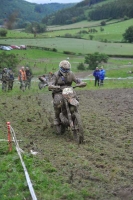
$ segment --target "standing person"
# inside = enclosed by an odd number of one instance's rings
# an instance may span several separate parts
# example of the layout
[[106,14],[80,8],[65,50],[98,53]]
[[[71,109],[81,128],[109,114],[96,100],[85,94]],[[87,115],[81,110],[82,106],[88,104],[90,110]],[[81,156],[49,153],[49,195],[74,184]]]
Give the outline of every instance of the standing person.
[[9,79],[8,72],[7,68],[4,68],[2,72],[2,79],[1,77],[2,85],[2,90],[5,91],[7,90],[8,83]]
[[93,75],[95,78],[95,87],[98,82],[98,87],[99,85],[100,72],[98,67],[97,66],[94,72],[93,71]]
[[101,66],[100,71],[100,85],[104,86],[103,85],[103,84],[105,76],[105,69],[104,71],[103,66]]
[[[67,86],[70,87],[74,81],[77,84],[81,84],[82,82],[82,81],[76,78],[72,71],[70,71],[71,67],[71,64],[66,60],[64,60],[59,63],[59,71],[55,72],[52,78],[52,82],[48,85],[49,91],[52,87],[53,86],[57,86],[60,88],[58,89],[53,91],[52,94],[53,99],[54,113],[55,111],[54,125],[58,125],[60,124],[60,120],[59,115],[61,111],[60,103],[63,102],[62,89],[62,88]],[[76,96],[76,93],[75,94]]]
[[26,78],[27,78],[25,87],[28,87],[29,90],[31,86],[32,73],[30,69],[28,68],[30,67],[26,67],[26,71],[25,69],[26,74]]
[[18,79],[20,82],[20,89],[25,89],[26,77],[25,67],[23,65],[19,71]]
[[8,90],[12,90],[13,89],[14,75],[14,74],[11,68],[9,68],[8,73],[9,78],[8,85]]

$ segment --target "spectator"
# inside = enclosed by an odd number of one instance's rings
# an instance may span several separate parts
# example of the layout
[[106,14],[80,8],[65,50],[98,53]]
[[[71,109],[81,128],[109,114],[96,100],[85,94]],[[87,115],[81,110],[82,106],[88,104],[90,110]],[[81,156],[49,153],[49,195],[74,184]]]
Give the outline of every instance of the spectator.
[[26,75],[26,80],[27,78],[25,87],[28,87],[29,90],[31,86],[31,80],[33,76],[32,77],[32,73],[30,69],[28,68],[30,67],[26,67],[26,71],[25,69]]
[[7,90],[8,83],[9,77],[7,72],[7,68],[4,68],[2,72],[1,78],[2,84],[2,90],[5,91]]
[[9,77],[8,84],[8,90],[12,90],[13,89],[14,75],[14,74],[11,68],[9,68],[8,72],[7,72]]
[[99,76],[100,80],[100,85],[104,86],[103,85],[103,84],[105,76],[105,69],[104,71],[103,66],[101,66],[100,71],[100,78]]
[[19,74],[18,79],[20,82],[20,89],[24,89],[25,88],[26,80],[26,75],[25,68],[23,65],[19,71]]
[[97,66],[94,72],[93,71],[93,75],[95,78],[95,87],[97,84],[97,82],[99,87],[99,82],[100,72],[98,67]]

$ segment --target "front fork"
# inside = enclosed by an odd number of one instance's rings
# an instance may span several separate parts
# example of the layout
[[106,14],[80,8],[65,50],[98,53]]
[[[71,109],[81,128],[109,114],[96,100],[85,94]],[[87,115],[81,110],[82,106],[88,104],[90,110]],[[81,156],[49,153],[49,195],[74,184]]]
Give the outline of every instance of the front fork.
[[69,124],[72,129],[74,128],[74,125],[72,120],[72,116],[69,108],[68,102],[65,98],[64,100],[65,104],[68,118]]

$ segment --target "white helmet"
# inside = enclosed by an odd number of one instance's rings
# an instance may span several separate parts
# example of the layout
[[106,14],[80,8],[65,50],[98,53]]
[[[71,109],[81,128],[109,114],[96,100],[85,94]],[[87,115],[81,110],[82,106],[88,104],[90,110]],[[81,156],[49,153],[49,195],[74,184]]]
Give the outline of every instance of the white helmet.
[[70,70],[71,66],[72,65],[68,62],[70,61],[64,60],[59,63],[59,67],[65,69]]

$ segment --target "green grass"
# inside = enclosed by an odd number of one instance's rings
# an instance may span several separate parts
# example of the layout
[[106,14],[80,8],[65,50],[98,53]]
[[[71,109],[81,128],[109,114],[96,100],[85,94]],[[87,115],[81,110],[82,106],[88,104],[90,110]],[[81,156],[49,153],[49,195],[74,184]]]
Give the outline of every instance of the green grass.
[[[62,53],[49,51],[45,51],[40,49],[29,49],[27,50],[17,50],[7,51],[6,53],[8,54],[13,53],[17,56],[19,60],[19,64],[15,72],[15,76],[17,77],[18,75],[18,71],[22,65],[26,66],[27,65],[31,68],[34,76],[36,77],[43,74],[48,74],[49,72],[53,72],[53,73],[58,70],[59,62],[62,60],[67,59],[68,56],[72,67],[72,71],[75,72],[79,72],[81,71],[77,70],[77,67],[79,63],[84,63],[85,59],[85,56],[77,55],[67,55]],[[102,64],[107,71],[108,77],[117,77],[117,78],[121,77],[132,76],[126,73],[129,71],[133,71],[133,63],[132,59],[128,58],[112,58],[110,57],[107,63]],[[89,67],[86,64],[86,72],[87,74],[90,73],[90,69],[88,73],[87,67]]]
[[[56,38],[47,38],[42,39],[10,39],[6,40],[6,41],[1,39],[0,42],[3,44],[14,44],[18,45],[23,44],[42,47],[56,48],[59,51],[57,52],[62,52],[66,51],[73,52],[77,54],[83,54],[92,53],[96,52],[109,54],[112,55],[132,55],[132,44],[116,43],[102,43],[102,42],[86,40],[82,39]],[[44,55],[45,57],[45,54]]]
[[104,86],[102,88],[102,86],[100,87],[96,86],[95,88],[94,84],[94,80],[84,81],[87,82],[87,87],[85,89],[89,90],[93,90],[106,89],[111,89],[126,88],[133,88],[133,78],[131,79],[122,79],[124,80],[120,79],[115,79],[115,78],[111,80],[106,80],[105,78],[104,82]]
[[[54,26],[53,29],[57,29],[52,31],[47,32],[43,34],[38,34],[36,38],[33,37],[33,34],[28,34],[21,31],[8,31],[8,34],[6,38],[1,38],[0,41],[1,44],[9,45],[14,44],[19,45],[24,44],[32,46],[44,47],[51,48],[51,49],[56,48],[58,52],[62,53],[62,52],[66,51],[73,52],[77,54],[84,54],[97,52],[101,53],[105,53],[111,55],[132,55],[132,44],[120,43],[122,40],[122,35],[128,27],[132,25],[133,23],[133,19],[129,19],[131,20],[122,21],[117,23],[114,23],[116,21],[110,21],[107,25],[103,27],[105,31],[101,32],[100,29],[100,21],[90,22],[85,21],[74,24],[70,26]],[[87,34],[81,34],[82,39],[69,38],[65,38],[55,37],[61,35],[62,36],[68,33],[74,36],[74,35],[78,34],[78,32],[83,30],[87,31],[95,25],[96,25],[95,29],[99,32],[92,34],[93,33]],[[89,41],[89,37],[90,34],[93,35],[94,36],[93,41]],[[53,27],[49,27],[50,31],[52,28]],[[74,28],[79,27],[78,30]],[[106,43],[100,41],[104,41],[106,40]],[[83,27],[87,27],[88,28],[83,28]],[[109,23],[113,23],[113,24],[109,24]],[[107,42],[108,40],[109,42],[108,44]],[[63,30],[60,29],[65,29]],[[118,42],[116,43],[113,42]]]
[[62,53],[42,50],[40,49],[29,49],[27,50],[14,50],[5,52],[8,54],[13,53],[18,56],[19,61],[19,65],[17,68],[15,75],[16,75],[17,77],[19,68],[23,65],[26,66],[28,63],[28,66],[30,66],[35,76],[57,71],[59,67],[59,62],[62,60],[67,59],[68,56],[69,58],[72,66],[72,70],[77,71],[77,64],[80,62],[84,62],[84,58],[83,56],[71,55],[67,55]]
[[[29,154],[24,154],[23,159],[29,174],[33,185],[33,187],[38,198],[39,199],[43,199],[47,200],[55,198],[53,199],[57,200],[60,199],[65,195],[67,199],[71,199],[72,196],[75,199],[81,199],[80,194],[76,194],[76,192],[71,190],[71,188],[66,184],[62,184],[61,181],[62,181],[61,177],[58,177],[58,181],[54,176],[54,172],[57,170],[51,164],[51,163],[45,160],[39,160]],[[1,190],[0,195],[0,199],[5,200],[17,200],[30,199],[31,197],[30,190],[29,192],[28,186],[20,160],[13,144],[13,148],[12,153],[8,152],[8,147],[5,142],[0,148],[1,162],[0,186]],[[43,168],[38,168],[38,164],[39,165],[43,166]]]

